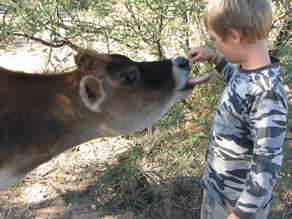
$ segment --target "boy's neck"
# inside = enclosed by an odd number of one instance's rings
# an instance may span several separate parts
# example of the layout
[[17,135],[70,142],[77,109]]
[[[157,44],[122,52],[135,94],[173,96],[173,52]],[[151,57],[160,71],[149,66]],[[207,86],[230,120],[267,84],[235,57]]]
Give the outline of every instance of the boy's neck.
[[250,70],[260,68],[267,65],[271,64],[271,62],[270,57],[268,51],[267,42],[268,41],[264,40],[259,41],[259,40],[254,43],[250,44],[242,41],[241,46],[242,58],[240,63],[243,69]]

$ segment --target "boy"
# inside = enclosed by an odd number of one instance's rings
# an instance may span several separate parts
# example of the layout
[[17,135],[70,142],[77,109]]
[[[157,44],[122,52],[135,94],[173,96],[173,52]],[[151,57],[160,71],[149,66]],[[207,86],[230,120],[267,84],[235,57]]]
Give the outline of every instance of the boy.
[[[225,58],[214,51],[206,48],[195,48],[191,50],[188,56],[191,64],[203,60],[216,65],[216,70],[226,79],[227,84],[221,96],[210,134],[205,156],[205,171],[202,181],[204,188],[204,195],[201,214],[201,218],[216,218],[221,219],[226,218],[230,219],[237,218],[267,218],[269,210],[269,204],[272,199],[272,187],[276,180],[281,166],[283,155],[282,146],[285,136],[288,105],[287,96],[279,76],[280,66],[279,60],[268,55],[267,40],[272,21],[272,13],[271,6],[268,0],[210,0],[204,12],[204,23],[215,43],[216,47]],[[241,63],[237,69],[231,63]]]

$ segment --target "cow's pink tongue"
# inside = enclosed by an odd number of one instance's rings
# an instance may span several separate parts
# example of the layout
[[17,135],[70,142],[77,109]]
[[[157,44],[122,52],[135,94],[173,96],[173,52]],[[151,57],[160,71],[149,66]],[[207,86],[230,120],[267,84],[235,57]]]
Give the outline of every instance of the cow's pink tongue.
[[197,78],[189,78],[187,82],[187,85],[190,86],[196,86],[194,85],[205,83],[209,81],[212,75],[212,73],[208,73],[210,74]]

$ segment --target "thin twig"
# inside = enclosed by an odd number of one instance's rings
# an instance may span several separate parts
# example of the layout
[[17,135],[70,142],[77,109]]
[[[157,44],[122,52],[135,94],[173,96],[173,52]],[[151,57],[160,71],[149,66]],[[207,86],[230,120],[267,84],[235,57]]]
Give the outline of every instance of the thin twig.
[[286,212],[286,213],[282,215],[282,219],[285,219],[285,217],[291,214],[292,214],[292,211],[288,212]]
[[195,210],[185,207],[179,205],[174,203],[175,204],[171,204],[174,206],[182,209],[185,210],[189,211],[193,214],[196,214],[194,213],[199,214],[200,214],[200,211],[199,210]]
[[165,125],[170,125],[174,124],[178,121],[182,120],[183,118],[192,114],[198,111],[206,109],[212,110],[216,110],[216,108],[212,107],[202,107],[200,108],[199,108],[189,111],[178,117],[177,117],[169,123],[167,124],[162,124]]
[[132,198],[138,193],[143,191],[150,187],[150,185],[145,187],[144,187],[136,191],[133,195],[129,196],[123,200],[114,205],[114,207],[117,207],[122,204],[128,200]]
[[35,41],[42,43],[44,45],[49,46],[54,48],[58,48],[62,47],[66,45],[73,49],[73,50],[77,51],[79,47],[70,41],[68,40],[60,40],[59,43],[55,43],[49,42],[37,37],[31,36],[30,36],[27,34],[17,32],[13,32],[9,31],[7,33],[8,35],[21,36],[22,36]]
[[147,189],[152,186],[158,184],[156,183],[161,183],[166,181],[170,179],[172,177],[169,177],[163,180],[158,180],[149,185],[144,187],[140,189],[133,193],[135,194],[132,195],[127,197],[121,201],[114,205],[114,207],[117,207],[127,201],[131,199],[137,194]]

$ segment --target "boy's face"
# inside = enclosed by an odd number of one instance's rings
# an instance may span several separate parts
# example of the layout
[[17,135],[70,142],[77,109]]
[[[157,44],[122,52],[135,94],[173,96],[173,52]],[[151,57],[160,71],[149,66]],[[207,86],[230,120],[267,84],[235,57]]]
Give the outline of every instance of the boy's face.
[[219,36],[212,30],[210,30],[209,33],[212,39],[214,39],[215,43],[215,46],[226,59],[231,63],[239,63],[241,62],[240,53],[240,48],[238,43],[232,34],[228,34],[227,38],[224,40]]

